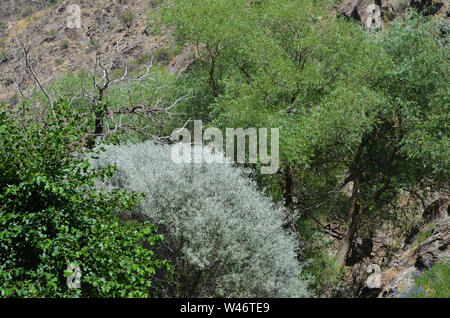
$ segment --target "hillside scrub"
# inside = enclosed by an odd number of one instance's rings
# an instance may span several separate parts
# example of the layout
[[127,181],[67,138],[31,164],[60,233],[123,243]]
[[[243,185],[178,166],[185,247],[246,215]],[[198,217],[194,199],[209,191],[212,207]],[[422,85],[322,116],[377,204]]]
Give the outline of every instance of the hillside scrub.
[[170,147],[157,145],[148,142],[116,146],[105,146],[106,151],[100,155],[97,164],[116,164],[117,172],[107,184],[146,194],[145,199],[135,211],[135,217],[155,223],[158,233],[164,234],[165,240],[158,252],[173,263],[173,282],[158,285],[159,291],[168,296],[197,297],[300,297],[309,296],[301,277],[301,269],[297,259],[296,240],[293,234],[284,229],[286,218],[285,210],[275,205],[258,191],[253,181],[244,175],[244,171],[229,164],[194,165],[173,163],[170,157]]

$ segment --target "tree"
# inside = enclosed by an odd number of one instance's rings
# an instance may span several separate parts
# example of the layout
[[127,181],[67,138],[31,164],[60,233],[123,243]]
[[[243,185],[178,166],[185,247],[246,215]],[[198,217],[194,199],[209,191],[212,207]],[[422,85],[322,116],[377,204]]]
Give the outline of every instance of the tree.
[[[247,2],[214,0],[206,1],[173,0],[163,11],[163,19],[174,31],[180,40],[196,48],[197,61],[191,66],[191,76],[209,85],[210,124],[221,127],[280,127],[280,150],[281,168],[279,174],[272,176],[259,176],[256,164],[256,175],[261,187],[268,189],[276,199],[283,199],[286,205],[299,210],[305,219],[320,213],[338,224],[333,235],[342,241],[337,263],[343,265],[354,236],[361,224],[361,218],[379,223],[386,219],[389,206],[395,201],[400,191],[419,187],[422,191],[428,185],[441,189],[447,188],[448,172],[448,84],[444,77],[448,72],[448,64],[442,44],[432,23],[410,14],[404,22],[398,21],[384,31],[371,33],[364,31],[361,26],[329,13],[326,1],[304,1],[300,0]],[[348,199],[341,191],[344,186],[352,189]]]
[[[397,198],[400,190],[418,187],[423,190],[428,186],[434,189],[444,189],[448,187],[449,153],[448,99],[449,85],[446,79],[449,65],[445,57],[445,51],[440,45],[432,23],[410,12],[405,21],[397,21],[383,32],[375,35],[377,44],[383,51],[381,69],[369,76],[354,90],[338,91],[330,96],[308,114],[303,121],[308,135],[317,133],[317,139],[304,140],[315,155],[315,160],[322,163],[327,162],[327,156],[321,152],[326,148],[334,154],[331,160],[342,163],[346,171],[346,177],[343,184],[352,182],[352,191],[346,218],[347,226],[338,254],[338,263],[343,265],[353,238],[360,224],[361,218],[371,214],[381,216],[380,212],[389,208],[389,204]],[[339,111],[342,106],[349,107],[345,110],[350,116]],[[355,104],[355,98],[358,94],[363,98]]]
[[298,141],[304,133],[299,121],[302,110],[307,109],[318,103],[343,81],[352,79],[356,82],[361,75],[354,74],[352,64],[355,60],[364,73],[374,71],[374,63],[362,58],[373,49],[360,28],[328,13],[328,1],[263,1],[256,3],[245,1],[189,1],[177,0],[170,3],[163,11],[163,21],[173,29],[179,39],[195,48],[196,60],[189,71],[194,81],[209,85],[209,91],[204,91],[205,97],[197,100],[209,100],[207,122],[220,127],[281,127],[280,146],[281,169],[279,175],[267,177],[259,176],[259,183],[264,186],[280,182],[284,190],[275,190],[275,197],[283,197],[287,206],[292,206],[294,189],[297,184],[295,175],[307,156]]
[[[81,133],[77,126],[77,117],[65,104],[54,103],[55,116],[41,122],[33,119],[25,103],[19,110],[8,109],[3,104],[0,113],[0,290],[3,297],[148,297],[155,272],[159,270],[165,272],[169,265],[165,260],[156,259],[150,246],[161,242],[162,236],[154,234],[154,227],[148,224],[126,221],[127,210],[141,198],[138,194],[116,189],[104,193],[95,187],[98,181],[114,174],[114,167],[92,167],[78,149]],[[69,273],[65,271],[72,263],[80,267],[81,275],[81,289],[69,289],[66,280]]]
[[[50,79],[45,83],[39,78],[39,59],[32,54],[36,39],[31,39],[25,35],[14,37],[15,46],[10,51],[19,60],[23,60],[23,70],[10,75],[22,100],[31,101],[35,106],[36,112],[40,117],[55,116],[53,106],[57,101],[62,100],[77,111],[79,119],[79,128],[85,132],[83,138],[87,146],[93,148],[95,141],[104,141],[112,136],[117,139],[119,135],[136,135],[140,138],[169,138],[156,134],[165,130],[161,126],[170,122],[177,104],[188,96],[172,97],[171,77],[153,67],[153,58],[146,64],[134,71],[131,62],[127,62],[122,54],[123,44],[120,40],[116,42],[113,56],[108,58],[100,51],[98,39],[90,38],[90,43],[94,48],[91,62],[83,65],[78,65],[76,71],[57,79]],[[31,81],[34,85],[34,90],[30,90],[25,84]]]

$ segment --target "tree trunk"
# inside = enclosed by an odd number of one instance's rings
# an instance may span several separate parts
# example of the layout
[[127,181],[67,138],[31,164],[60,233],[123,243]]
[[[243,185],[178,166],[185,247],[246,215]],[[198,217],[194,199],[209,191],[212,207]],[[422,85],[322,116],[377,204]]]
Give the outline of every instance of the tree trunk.
[[294,210],[293,193],[293,181],[290,166],[287,166],[284,172],[285,182],[285,190],[284,194],[285,202],[285,206],[291,210],[291,211]]
[[350,247],[359,224],[359,219],[361,214],[361,210],[358,202],[356,202],[354,206],[351,221],[348,230],[343,239],[339,248],[337,256],[337,261],[338,265],[343,266],[345,265],[346,260]]
[[94,130],[94,134],[95,136],[99,136],[103,134],[104,130],[103,123],[103,112],[96,112],[95,115],[95,121],[94,126],[95,124]]
[[337,254],[337,264],[341,266],[345,266],[346,258],[348,253],[355,233],[358,227],[360,214],[361,214],[360,205],[358,201],[359,185],[359,177],[355,177],[351,200],[349,209],[347,217],[347,231],[343,238]]

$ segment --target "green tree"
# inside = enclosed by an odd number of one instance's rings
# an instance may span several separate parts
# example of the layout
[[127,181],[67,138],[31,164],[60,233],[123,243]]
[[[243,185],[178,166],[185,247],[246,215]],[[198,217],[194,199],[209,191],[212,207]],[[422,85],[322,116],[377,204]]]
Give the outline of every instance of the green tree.
[[[101,191],[96,188],[97,179],[103,180],[114,173],[114,167],[103,167],[93,168],[79,150],[80,137],[81,133],[77,126],[77,116],[63,104],[57,104],[55,110],[57,117],[39,121],[32,119],[25,103],[19,113],[2,105],[0,113],[0,289],[2,297],[148,297],[153,275],[159,269],[166,270],[169,263],[155,258],[149,246],[160,242],[162,237],[154,234],[153,226],[136,222],[124,221],[127,211],[141,196],[116,189]],[[80,266],[82,276],[80,289],[68,289],[66,279],[69,274],[65,271],[70,263]]]
[[[342,240],[337,260],[338,264],[343,265],[354,236],[361,224],[361,218],[379,223],[387,217],[388,205],[393,202],[401,190],[416,187],[423,189],[428,185],[438,189],[447,186],[449,149],[448,139],[449,87],[446,78],[448,71],[448,59],[432,23],[412,13],[403,21],[395,22],[383,32],[367,32],[358,25],[329,13],[327,1],[288,0],[284,1],[266,0],[256,2],[215,0],[173,0],[162,12],[163,21],[172,28],[180,41],[194,47],[197,58],[190,70],[191,77],[210,88],[202,91],[209,104],[204,105],[209,122],[218,127],[280,127],[280,172],[273,176],[257,176],[260,185],[271,191],[276,199],[283,199],[288,207],[294,207],[294,194],[298,199],[297,205],[305,218],[319,212],[336,218],[346,224],[344,234],[335,236]],[[349,199],[340,190],[346,184],[354,185]]]

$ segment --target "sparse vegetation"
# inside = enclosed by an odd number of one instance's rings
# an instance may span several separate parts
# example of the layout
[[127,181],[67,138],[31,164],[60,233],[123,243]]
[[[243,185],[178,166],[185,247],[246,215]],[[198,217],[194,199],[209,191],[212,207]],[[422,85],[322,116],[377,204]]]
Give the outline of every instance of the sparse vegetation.
[[0,45],[0,64],[4,62],[6,60],[8,53],[9,52],[5,49],[2,49]]
[[159,48],[152,51],[152,55],[154,56],[155,61],[164,65],[166,65],[170,62],[172,57],[171,52],[171,50],[167,48]]
[[61,41],[60,44],[60,48],[64,50],[65,49],[69,48],[70,42],[68,39],[65,39]]
[[55,64],[60,65],[64,63],[64,59],[60,58],[56,58],[55,60]]
[[433,266],[415,277],[415,287],[407,294],[402,297],[423,298],[450,298],[450,262],[444,262]]
[[94,50],[98,50],[100,47],[100,39],[99,39],[95,37],[90,37],[89,40],[89,44]]
[[121,22],[127,27],[130,28],[135,17],[133,12],[128,10],[123,12],[120,14],[120,18]]
[[58,31],[57,29],[52,29],[50,30],[45,32],[45,34],[47,38],[48,41],[52,41],[57,37],[59,32]]
[[34,13],[34,8],[32,6],[28,5],[29,6],[24,6],[26,7],[22,10],[21,15],[22,18],[26,18],[30,16]]

